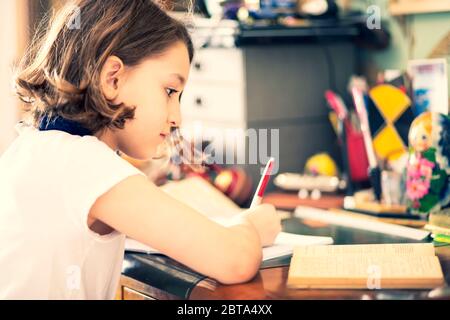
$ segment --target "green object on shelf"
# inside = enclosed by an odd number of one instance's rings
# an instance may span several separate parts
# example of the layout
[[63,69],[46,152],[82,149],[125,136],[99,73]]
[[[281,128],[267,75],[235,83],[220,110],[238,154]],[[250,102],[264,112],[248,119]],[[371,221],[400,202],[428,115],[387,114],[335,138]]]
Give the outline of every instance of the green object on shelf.
[[437,242],[450,243],[450,236],[448,235],[440,234],[436,234],[434,237],[434,241]]

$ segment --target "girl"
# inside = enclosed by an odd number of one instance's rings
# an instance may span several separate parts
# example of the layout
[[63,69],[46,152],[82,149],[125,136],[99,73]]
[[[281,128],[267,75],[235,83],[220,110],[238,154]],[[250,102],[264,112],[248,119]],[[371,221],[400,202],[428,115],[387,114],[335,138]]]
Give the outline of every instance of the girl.
[[215,223],[161,191],[133,166],[116,154],[119,150],[137,159],[150,159],[171,129],[180,125],[180,99],[187,80],[193,55],[193,46],[185,27],[149,0],[77,0],[66,5],[52,21],[47,33],[39,37],[16,78],[16,90],[20,98],[29,105],[28,112],[32,120],[30,125],[18,125],[20,134],[0,159],[0,299],[24,298],[51,299],[110,299],[114,297],[121,271],[125,235],[151,246],[197,271],[226,284],[248,281],[257,272],[262,256],[262,246],[271,244],[280,230],[280,222],[272,206],[264,205],[240,213],[233,226],[225,227]]

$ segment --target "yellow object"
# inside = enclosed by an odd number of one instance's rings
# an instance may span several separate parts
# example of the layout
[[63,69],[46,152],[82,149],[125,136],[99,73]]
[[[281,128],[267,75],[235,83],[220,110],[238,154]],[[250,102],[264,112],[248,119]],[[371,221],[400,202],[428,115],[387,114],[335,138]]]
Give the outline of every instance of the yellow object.
[[336,134],[338,134],[338,118],[336,113],[334,112],[330,112],[328,115],[329,120]]
[[404,92],[397,88],[391,85],[383,84],[384,85],[379,85],[370,90],[370,96],[374,103],[376,104],[386,120],[393,122],[411,105],[411,100]]
[[326,153],[319,153],[309,158],[306,163],[305,168],[305,172],[308,174],[318,175],[333,176],[338,176],[338,171],[337,166],[334,160]]
[[411,105],[411,100],[403,91],[389,84],[383,84],[377,86],[370,90],[369,95],[375,105],[383,118],[385,122],[385,126],[378,132],[377,132],[373,138],[374,149],[378,158],[385,160],[394,161],[401,157],[407,149],[405,143],[399,134],[395,126],[395,122],[404,114]]
[[391,126],[387,126],[381,130],[373,140],[374,148],[376,151],[378,157],[382,159],[395,160],[399,158],[403,154],[405,150],[405,146],[402,141],[396,130]]
[[214,185],[218,188],[223,192],[227,192],[228,189],[232,182],[233,178],[231,171],[225,170],[220,173],[219,173],[214,182]]

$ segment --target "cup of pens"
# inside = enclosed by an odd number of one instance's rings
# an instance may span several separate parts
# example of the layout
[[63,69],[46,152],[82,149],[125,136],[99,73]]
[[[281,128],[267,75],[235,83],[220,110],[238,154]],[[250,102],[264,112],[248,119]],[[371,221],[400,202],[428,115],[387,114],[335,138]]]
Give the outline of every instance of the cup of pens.
[[381,179],[382,201],[383,203],[389,206],[397,206],[404,205],[404,181],[402,174],[396,171],[392,170],[383,170],[381,173]]

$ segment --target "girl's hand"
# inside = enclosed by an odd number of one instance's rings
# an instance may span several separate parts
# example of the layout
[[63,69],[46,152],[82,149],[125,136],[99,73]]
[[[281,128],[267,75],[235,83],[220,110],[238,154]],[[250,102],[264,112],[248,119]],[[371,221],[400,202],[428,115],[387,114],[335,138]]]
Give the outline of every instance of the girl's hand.
[[276,211],[275,207],[270,204],[263,204],[243,211],[240,215],[248,221],[254,226],[258,233],[260,238],[261,243],[263,247],[272,245],[276,237],[281,230],[281,220]]

